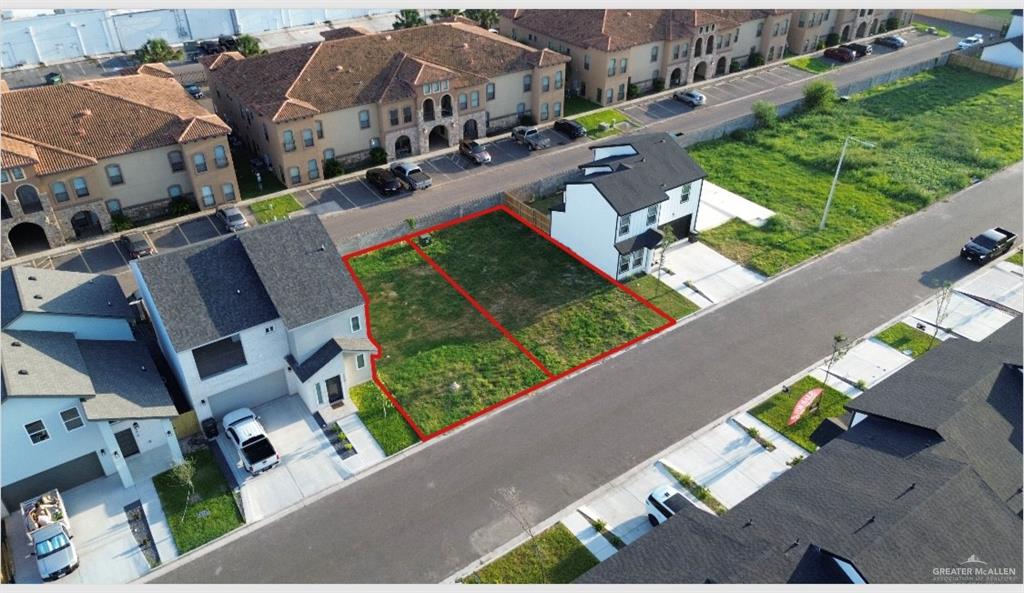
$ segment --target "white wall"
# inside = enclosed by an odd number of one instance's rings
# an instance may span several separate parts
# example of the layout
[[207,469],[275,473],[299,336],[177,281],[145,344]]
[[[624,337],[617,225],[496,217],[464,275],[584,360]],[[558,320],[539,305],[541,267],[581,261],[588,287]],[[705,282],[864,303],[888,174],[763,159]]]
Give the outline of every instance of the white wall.
[[126,319],[92,317],[43,313],[24,312],[4,330],[20,330],[73,333],[78,340],[134,340],[129,323]]
[[567,184],[564,192],[565,212],[552,211],[551,235],[555,239],[609,275],[615,277],[618,253],[614,248],[617,216],[615,212],[595,187],[589,184]]
[[984,48],[981,57],[982,60],[988,62],[1014,68],[1021,68],[1024,60],[1024,54],[1009,42],[996,45]]
[[1022,20],[1024,20],[1021,16],[1013,15],[1005,37],[1006,38],[1011,38],[1022,35],[1022,30],[1024,30],[1024,27],[1022,27]]
[[[703,180],[702,179],[689,184],[688,201],[682,201],[682,191],[685,186],[676,187],[667,191],[669,199],[661,204],[659,215],[658,225],[661,226],[689,215],[696,213],[702,189]],[[691,221],[691,231],[696,225],[696,216]]]
[[[289,342],[292,355],[300,362],[304,361],[329,340],[335,337],[349,337],[353,336],[366,337],[366,326],[364,316],[364,307],[360,305],[328,318],[311,323],[292,330],[288,332]],[[350,321],[352,317],[359,317],[359,331],[352,333]]]
[[[167,445],[167,437],[162,419],[150,419],[130,420],[131,419],[112,422],[110,427],[113,433],[117,433],[127,429],[131,429],[138,445],[141,453],[163,446]],[[137,429],[132,425],[138,423]]]
[[39,17],[4,21],[0,24],[0,62],[3,68],[13,68],[22,64],[33,65],[41,62],[52,63],[73,60],[86,55],[97,55],[115,52],[120,50],[116,39],[108,28],[106,11],[94,10],[61,15],[48,15]]

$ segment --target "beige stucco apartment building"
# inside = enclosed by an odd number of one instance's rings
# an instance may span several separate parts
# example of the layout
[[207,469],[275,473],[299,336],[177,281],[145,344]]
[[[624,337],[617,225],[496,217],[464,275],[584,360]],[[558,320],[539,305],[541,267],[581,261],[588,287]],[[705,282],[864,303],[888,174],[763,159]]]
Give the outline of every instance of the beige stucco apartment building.
[[459,18],[434,25],[374,34],[348,27],[324,33],[324,42],[248,58],[232,51],[204,61],[217,113],[229,123],[245,144],[289,187],[322,179],[324,163],[331,158],[343,163],[364,163],[374,148],[383,149],[391,160],[457,144],[463,138],[481,137],[490,131],[511,127],[525,117],[541,122],[559,117],[563,109],[566,56],[549,50],[538,50],[497,35]]
[[112,218],[120,215],[132,220],[144,220],[168,214],[172,199],[186,199],[205,209],[238,199],[238,189],[227,137],[230,130],[222,120],[199,105],[162,65],[146,65],[131,75],[2,92],[2,137],[0,141],[2,205],[3,257],[12,257],[110,230]]

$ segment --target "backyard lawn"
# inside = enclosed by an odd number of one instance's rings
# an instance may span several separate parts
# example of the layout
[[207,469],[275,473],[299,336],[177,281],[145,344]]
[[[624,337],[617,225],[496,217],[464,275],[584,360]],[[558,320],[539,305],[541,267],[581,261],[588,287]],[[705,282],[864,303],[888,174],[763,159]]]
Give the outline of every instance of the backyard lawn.
[[179,553],[183,554],[223,535],[242,525],[243,521],[232,494],[209,449],[203,449],[185,456],[194,462],[196,471],[192,481],[195,488],[195,495],[192,501],[187,503],[189,488],[175,477],[170,470],[154,477],[153,481]]
[[527,204],[527,205],[543,214],[548,215],[553,207],[560,205],[563,201],[563,192],[558,192],[553,194],[537,198]]
[[582,113],[599,109],[601,106],[582,97],[575,96],[565,98],[565,105],[563,113],[564,117],[570,117]]
[[242,148],[232,147],[231,152],[236,176],[239,186],[239,191],[243,200],[253,198],[282,190],[286,187],[270,172],[264,169],[261,173],[261,178],[259,184],[249,160],[253,158],[253,154]]
[[[594,139],[598,139],[620,133],[616,127],[619,123],[632,121],[628,117],[621,112],[615,109],[605,109],[598,112],[576,118],[577,122],[586,128],[588,136]],[[609,124],[608,128],[604,130],[600,129],[601,124]]]
[[[779,213],[760,228],[735,220],[701,234],[702,240],[727,257],[769,276],[841,244],[861,237],[878,228],[970,185],[973,177],[984,178],[1022,158],[1022,91],[1019,82],[1004,81],[958,68],[942,67],[866,91],[824,113],[807,113],[780,121],[774,128],[743,132],[732,137],[698,144],[688,150],[707,172],[709,180]],[[817,230],[842,143],[847,134],[877,144],[874,149],[850,145],[825,231]]]
[[369,381],[351,388],[349,394],[358,411],[359,417],[383,450],[389,456],[410,446],[419,441],[416,434],[373,381]]
[[810,56],[801,56],[786,61],[790,66],[813,73],[818,73],[828,71],[835,67],[835,63],[822,57]]
[[673,318],[679,319],[700,310],[698,306],[674,290],[656,277],[647,275],[641,275],[624,284]]
[[559,522],[533,539],[522,544],[463,580],[466,583],[497,584],[563,584],[570,583],[599,563],[581,542],[563,525]]
[[901,322],[893,325],[879,333],[875,338],[901,352],[910,351],[910,356],[917,358],[929,350],[934,344],[933,336]]
[[279,220],[286,219],[291,212],[302,210],[301,205],[292,195],[288,194],[274,198],[253,203],[250,206],[254,216],[259,224],[263,224]]
[[[816,451],[818,447],[809,437],[825,419],[831,417],[840,416],[846,412],[843,405],[849,398],[812,377],[807,376],[790,386],[789,393],[781,392],[750,410],[751,414],[798,445],[811,452]],[[825,389],[819,399],[820,406],[818,412],[806,411],[799,421],[792,426],[786,426],[794,406],[799,398],[810,390],[819,387]]]

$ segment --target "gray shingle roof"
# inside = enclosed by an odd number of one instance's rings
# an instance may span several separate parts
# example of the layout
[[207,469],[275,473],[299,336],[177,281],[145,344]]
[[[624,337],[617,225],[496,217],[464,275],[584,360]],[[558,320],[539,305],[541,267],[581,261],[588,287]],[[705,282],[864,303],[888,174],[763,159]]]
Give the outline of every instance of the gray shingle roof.
[[286,355],[285,359],[300,381],[304,383],[343,351],[364,352],[376,352],[376,348],[369,339],[357,337],[335,337],[328,341],[300,364],[291,354]]
[[82,357],[73,334],[53,332],[12,331],[3,333],[0,348],[2,355],[2,371],[7,397],[50,397],[69,396],[84,397],[94,393],[85,362]]
[[175,417],[177,413],[166,387],[145,345],[139,342],[82,340],[77,343],[87,366],[96,397],[84,400],[83,407],[88,418],[93,421],[122,419],[163,418]]
[[633,136],[592,146],[591,149],[629,145],[636,151],[637,155],[608,157],[579,166],[590,167],[603,164],[611,167],[612,171],[608,173],[597,173],[587,176],[576,183],[592,183],[620,216],[643,209],[668,199],[666,191],[706,177],[706,172],[691,158],[683,147],[669,133],[653,133]]
[[185,351],[280,317],[290,330],[362,304],[362,298],[325,229],[315,216],[304,216],[207,241],[193,246],[143,259],[137,263],[176,352]]
[[123,318],[130,319],[133,315],[116,277],[112,276],[36,268],[25,266],[15,266],[3,271],[2,323],[5,327],[24,312]]
[[644,248],[652,249],[660,243],[664,236],[659,230],[652,228],[645,231],[635,236],[615,244],[616,250],[623,255],[631,253],[639,249]]

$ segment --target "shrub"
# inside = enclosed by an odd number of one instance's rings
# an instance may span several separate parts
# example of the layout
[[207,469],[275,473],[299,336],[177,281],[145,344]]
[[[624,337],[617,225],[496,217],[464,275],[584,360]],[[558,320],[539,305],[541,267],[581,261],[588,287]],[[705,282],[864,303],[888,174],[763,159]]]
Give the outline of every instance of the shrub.
[[889,30],[887,26],[885,21],[883,21],[883,22],[879,24],[877,31],[878,34],[882,34],[888,31]]
[[184,198],[176,198],[170,201],[169,210],[172,216],[183,216],[196,211],[196,207],[188,200]]
[[818,79],[812,82],[804,87],[804,107],[809,111],[826,111],[830,109],[836,100],[837,96],[837,92],[834,84],[830,81]]
[[757,52],[751,52],[748,57],[747,67],[754,67],[761,66],[765,64],[765,60],[763,55]]
[[757,121],[758,127],[769,128],[774,127],[778,120],[778,113],[775,105],[767,101],[759,100],[752,105],[752,111]]
[[899,26],[899,19],[896,17],[890,17],[886,19],[884,25],[887,30],[896,30]]
[[387,161],[387,154],[386,150],[380,147],[376,147],[370,150],[370,157],[374,164],[377,165],[385,164]]
[[128,230],[134,227],[134,223],[127,216],[122,213],[111,214],[111,225],[113,231],[118,232]]
[[664,79],[659,78],[655,78],[652,82],[652,93],[656,93],[662,91],[665,87],[665,83]]
[[825,43],[825,47],[833,47],[839,44],[840,38],[839,33],[830,33],[826,36]]
[[325,160],[324,165],[324,172],[325,178],[332,178],[345,174],[344,166],[335,158]]
[[826,45],[826,44],[825,40],[819,40],[817,44],[815,49],[817,50],[821,50],[825,49]]
[[640,93],[638,85],[634,84],[635,83],[630,83],[627,87],[627,99],[631,100],[638,97]]
[[733,59],[730,64],[729,71],[731,73],[738,72],[742,70],[742,66],[739,60]]

